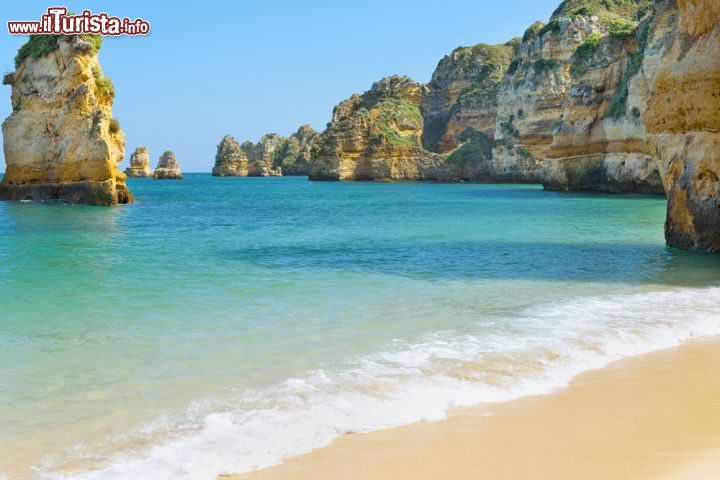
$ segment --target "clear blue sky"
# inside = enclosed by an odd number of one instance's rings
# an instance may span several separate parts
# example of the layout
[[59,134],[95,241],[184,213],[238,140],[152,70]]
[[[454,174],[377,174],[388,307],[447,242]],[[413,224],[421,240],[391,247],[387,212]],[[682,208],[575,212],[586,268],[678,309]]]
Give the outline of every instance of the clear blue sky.
[[[457,46],[481,43],[501,43],[521,34],[534,20],[546,21],[560,0],[446,0],[442,1],[378,0],[347,1],[335,0],[277,1],[273,2],[218,0],[191,3],[173,2],[71,0],[67,1],[4,1],[1,26],[0,65],[4,72],[13,71],[13,58],[26,37],[8,35],[5,23],[10,20],[38,20],[49,6],[61,5],[77,13],[85,9],[118,17],[143,18],[151,24],[150,36],[106,38],[99,56],[105,74],[113,79],[117,91],[113,113],[119,120],[127,138],[126,157],[120,165],[124,169],[130,154],[139,143],[148,146],[153,166],[162,152],[172,148],[185,172],[211,170],[218,141],[227,133],[241,140],[257,141],[262,134],[274,132],[287,136],[305,122],[320,131],[330,119],[333,106],[353,93],[366,91],[376,79],[393,74],[407,75],[421,82],[428,82],[438,61]],[[10,86],[2,86],[0,117],[10,115]]]

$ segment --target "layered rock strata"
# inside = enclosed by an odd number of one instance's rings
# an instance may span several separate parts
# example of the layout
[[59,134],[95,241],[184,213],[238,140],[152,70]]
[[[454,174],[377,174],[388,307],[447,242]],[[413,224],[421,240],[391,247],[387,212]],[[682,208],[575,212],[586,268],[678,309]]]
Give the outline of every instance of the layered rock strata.
[[650,85],[647,107],[641,116],[648,133],[647,142],[653,155],[657,158],[668,199],[668,208],[665,229],[666,239],[669,245],[685,249],[714,252],[720,252],[720,5],[714,0],[679,0],[660,2],[649,40],[643,68],[645,83]]

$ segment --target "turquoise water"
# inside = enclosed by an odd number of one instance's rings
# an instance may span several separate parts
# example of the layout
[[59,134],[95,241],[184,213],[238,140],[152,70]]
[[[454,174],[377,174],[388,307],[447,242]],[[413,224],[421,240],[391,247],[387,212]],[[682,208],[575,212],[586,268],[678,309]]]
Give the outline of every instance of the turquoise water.
[[657,196],[612,196],[547,192],[529,185],[319,183],[300,178],[219,178],[190,173],[183,181],[128,180],[137,204],[111,208],[0,202],[0,457],[0,478],[201,479],[258,468],[329,443],[336,435],[443,417],[453,406],[499,401],[562,388],[574,375],[617,358],[671,346],[688,339],[720,332],[720,258],[667,249],[663,240],[665,199]]

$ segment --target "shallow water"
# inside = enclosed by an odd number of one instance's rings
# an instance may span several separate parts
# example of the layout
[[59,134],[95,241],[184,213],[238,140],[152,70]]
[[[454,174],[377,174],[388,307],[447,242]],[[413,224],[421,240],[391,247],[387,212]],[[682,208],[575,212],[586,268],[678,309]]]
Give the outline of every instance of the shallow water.
[[183,181],[128,180],[137,204],[111,208],[0,202],[0,474],[9,478],[212,479],[218,474],[251,470],[328,443],[338,435],[444,416],[452,406],[498,401],[561,388],[578,372],[604,365],[610,360],[677,344],[689,338],[720,332],[720,258],[667,249],[663,240],[665,199],[657,196],[615,196],[558,193],[527,185],[319,183],[300,178],[219,178],[190,173]]

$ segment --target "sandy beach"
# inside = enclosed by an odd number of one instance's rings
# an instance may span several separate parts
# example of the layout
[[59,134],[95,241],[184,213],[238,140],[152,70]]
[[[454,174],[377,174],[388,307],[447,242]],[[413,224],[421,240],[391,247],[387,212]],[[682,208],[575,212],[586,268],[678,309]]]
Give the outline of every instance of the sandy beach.
[[423,422],[384,431],[344,436],[329,446],[304,456],[290,459],[278,466],[242,475],[224,476],[235,480],[294,479],[381,479],[385,480],[424,479],[549,479],[654,479],[667,480],[720,478],[720,338],[692,341],[675,348],[615,362],[605,368],[579,375],[567,389],[550,395],[525,398],[503,404],[478,406],[455,411],[448,419],[437,422]]

